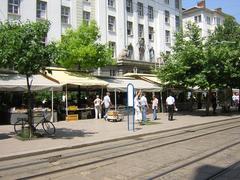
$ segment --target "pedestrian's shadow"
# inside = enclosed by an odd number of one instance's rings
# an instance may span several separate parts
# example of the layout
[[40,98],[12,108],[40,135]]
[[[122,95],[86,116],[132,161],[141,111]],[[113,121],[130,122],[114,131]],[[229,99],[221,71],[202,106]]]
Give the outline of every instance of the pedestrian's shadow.
[[72,139],[76,137],[85,137],[94,136],[92,135],[97,134],[97,132],[90,132],[86,130],[82,129],[80,130],[76,130],[65,128],[60,128],[56,129],[56,132],[54,136],[50,136],[51,138],[56,139]]

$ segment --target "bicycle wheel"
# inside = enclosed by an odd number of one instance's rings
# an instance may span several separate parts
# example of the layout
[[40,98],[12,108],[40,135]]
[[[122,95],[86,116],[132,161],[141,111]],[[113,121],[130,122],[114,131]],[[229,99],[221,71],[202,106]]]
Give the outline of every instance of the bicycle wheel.
[[21,133],[25,125],[29,124],[28,123],[27,121],[23,119],[19,119],[15,124],[14,122],[14,130],[16,134],[17,134]]
[[52,122],[48,121],[44,121],[42,124],[42,126],[44,130],[48,135],[52,135],[55,134],[55,127]]

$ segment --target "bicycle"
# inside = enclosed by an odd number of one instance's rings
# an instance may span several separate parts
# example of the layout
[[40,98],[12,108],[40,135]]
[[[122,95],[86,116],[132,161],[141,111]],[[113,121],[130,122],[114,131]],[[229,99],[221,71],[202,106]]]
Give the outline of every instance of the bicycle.
[[[48,120],[47,121],[46,115],[46,111],[42,111],[44,112],[39,112],[41,113],[34,116],[33,115],[33,119],[37,117],[41,118],[41,120],[39,122],[35,123],[32,125],[33,127],[34,132],[41,129],[37,129],[38,125],[41,124],[42,126],[42,128],[46,134],[51,135],[55,134],[56,129],[53,123]],[[14,122],[14,130],[16,134],[17,134],[21,133],[24,128],[28,125],[28,122],[26,118],[19,118],[15,124]]]

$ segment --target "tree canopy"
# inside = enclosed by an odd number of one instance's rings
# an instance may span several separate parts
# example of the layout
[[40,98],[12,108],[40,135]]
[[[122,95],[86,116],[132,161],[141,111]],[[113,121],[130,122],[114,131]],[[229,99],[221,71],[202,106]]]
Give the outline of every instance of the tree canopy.
[[104,66],[113,64],[112,53],[112,49],[106,44],[102,44],[99,42],[100,34],[99,30],[95,21],[92,21],[88,24],[83,22],[76,30],[70,29],[66,31],[58,45],[61,51],[61,55],[58,62],[63,66],[67,68],[74,68],[79,67],[82,69],[86,69],[102,67]]
[[172,54],[166,59],[165,64],[161,66],[157,72],[159,78],[168,85],[186,87],[198,87],[202,89],[211,89],[224,87],[228,86],[232,87],[236,87],[240,80],[239,65],[240,65],[239,54],[239,30],[239,26],[234,19],[230,17],[226,17],[223,25],[217,27],[214,33],[209,38],[205,39],[201,37],[200,30],[196,24],[189,23],[186,27],[186,31],[177,33],[176,36],[176,42],[173,48]]
[[47,66],[51,65],[55,60],[57,55],[55,45],[54,43],[45,44],[45,39],[47,35],[49,29],[50,23],[46,21],[41,21],[37,22],[28,22],[24,23],[18,22],[6,22],[0,24],[0,66],[6,68],[13,68],[21,74],[30,76],[38,73]]

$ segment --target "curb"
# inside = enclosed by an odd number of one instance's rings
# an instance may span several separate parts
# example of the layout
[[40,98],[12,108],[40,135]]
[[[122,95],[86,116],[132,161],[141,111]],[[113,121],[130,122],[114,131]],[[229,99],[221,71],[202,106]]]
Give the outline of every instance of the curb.
[[222,122],[229,120],[239,119],[240,117],[240,116],[235,116],[237,117],[228,118],[205,123],[198,124],[185,126],[177,128],[170,129],[157,131],[146,133],[139,134],[135,135],[130,135],[128,136],[111,139],[94,142],[82,144],[77,144],[72,146],[58,147],[53,148],[49,149],[42,150],[31,152],[13,155],[0,157],[0,161],[12,160],[14,159],[32,156],[39,155],[40,155],[57,151],[67,150],[71,149],[75,149],[84,147],[93,146],[95,145],[107,143],[119,141],[123,140],[136,138],[144,136],[152,135],[156,134],[169,132],[179,130],[185,129],[193,127],[197,127],[203,125],[211,124],[215,123]]

